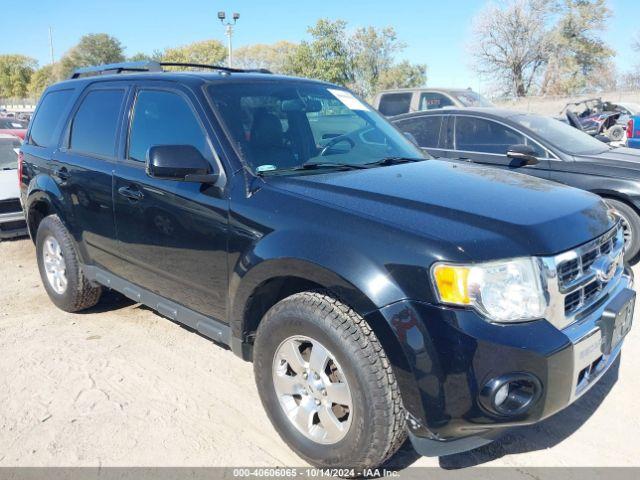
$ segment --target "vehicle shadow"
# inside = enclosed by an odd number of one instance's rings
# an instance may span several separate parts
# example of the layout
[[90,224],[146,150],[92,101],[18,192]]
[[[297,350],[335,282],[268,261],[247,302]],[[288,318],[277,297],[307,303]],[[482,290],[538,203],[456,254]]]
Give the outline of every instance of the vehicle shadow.
[[109,312],[122,309],[134,305],[134,301],[116,291],[105,288],[99,301],[96,305],[88,309],[76,313],[79,314],[93,314]]
[[[508,455],[546,449],[556,445],[573,434],[590,418],[607,396],[617,381],[621,355],[593,388],[568,408],[537,424],[515,429],[492,443],[467,452],[439,457],[440,468],[449,470],[461,469],[486,463]],[[389,470],[401,470],[409,467],[421,457],[413,448],[408,439],[394,456],[389,459],[383,467]]]

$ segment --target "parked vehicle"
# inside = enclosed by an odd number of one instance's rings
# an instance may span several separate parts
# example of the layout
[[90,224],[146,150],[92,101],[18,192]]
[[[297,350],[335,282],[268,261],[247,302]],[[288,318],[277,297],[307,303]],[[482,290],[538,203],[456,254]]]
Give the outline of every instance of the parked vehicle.
[[461,110],[443,110],[395,117],[392,121],[401,131],[409,133],[415,138],[419,146],[435,156],[458,162],[471,162],[524,173],[589,191],[598,194],[620,215],[624,231],[626,247],[625,257],[629,261],[636,261],[640,250],[640,155],[637,151],[622,147],[614,148],[552,118],[502,109],[465,109]]
[[5,134],[19,137],[20,139],[24,139],[28,122],[11,118],[0,118],[0,134]]
[[269,418],[286,443],[313,466],[350,468],[344,476],[384,463],[409,436],[416,450],[423,455],[443,455],[484,445],[512,427],[538,422],[571,404],[595,384],[617,358],[631,323],[635,299],[631,272],[622,262],[623,234],[618,220],[596,195],[526,176],[428,159],[380,115],[343,88],[322,82],[209,66],[211,72],[162,72],[162,63],[144,62],[82,69],[69,80],[49,87],[41,98],[23,146],[21,192],[44,286],[53,303],[71,313],[96,305],[104,288],[111,288],[229,347],[238,355],[253,362],[258,391]]
[[405,113],[451,107],[461,108],[466,107],[493,107],[493,104],[477,93],[470,89],[428,88],[410,88],[406,89],[400,89],[388,90],[378,93],[374,99],[373,106],[381,113],[386,116],[393,116]]
[[630,148],[640,149],[640,115],[633,115],[628,121],[626,130],[627,140],[627,146]]
[[[562,120],[566,120],[570,125],[594,137],[601,135],[614,142],[624,141],[626,125],[629,117],[629,109],[619,105],[604,101],[600,98],[589,99],[567,104],[561,112]],[[630,109],[633,104],[626,104]]]
[[17,150],[20,146],[21,142],[16,136],[0,133],[0,239],[3,239],[26,235],[26,225],[22,208],[19,198],[18,177],[17,173],[18,161]]

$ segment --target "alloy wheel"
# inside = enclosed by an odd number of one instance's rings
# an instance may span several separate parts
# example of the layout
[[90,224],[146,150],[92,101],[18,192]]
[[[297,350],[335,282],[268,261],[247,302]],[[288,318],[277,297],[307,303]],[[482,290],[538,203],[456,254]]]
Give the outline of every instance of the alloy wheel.
[[66,265],[62,250],[56,238],[52,236],[47,236],[43,244],[43,264],[48,282],[54,292],[60,295],[64,294],[67,288],[68,283],[66,273]]

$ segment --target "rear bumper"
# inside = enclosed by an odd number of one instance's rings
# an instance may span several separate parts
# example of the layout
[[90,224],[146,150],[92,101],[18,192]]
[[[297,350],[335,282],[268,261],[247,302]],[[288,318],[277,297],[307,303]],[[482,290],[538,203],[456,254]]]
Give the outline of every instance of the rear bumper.
[[[415,449],[422,455],[439,456],[469,450],[490,442],[511,428],[536,423],[567,407],[597,383],[618,357],[622,346],[622,341],[606,355],[601,351],[602,335],[599,321],[610,302],[618,295],[632,297],[632,271],[628,270],[607,300],[587,316],[561,331],[546,320],[504,326],[489,323],[470,310],[456,309],[410,301],[398,302],[371,314],[370,322],[382,320],[378,315],[384,318],[393,331],[407,363],[394,362],[407,416],[409,434]],[[482,396],[483,389],[492,380],[503,376],[524,373],[539,379],[540,393],[527,410],[512,416],[496,414],[489,409]]]
[[24,215],[22,211],[15,212],[0,214],[0,238],[5,239],[26,235],[27,233],[26,223]]

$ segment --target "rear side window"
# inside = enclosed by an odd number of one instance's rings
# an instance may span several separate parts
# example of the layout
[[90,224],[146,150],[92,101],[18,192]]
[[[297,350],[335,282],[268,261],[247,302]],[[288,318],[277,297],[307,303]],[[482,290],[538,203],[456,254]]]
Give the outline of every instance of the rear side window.
[[412,95],[411,91],[406,93],[391,93],[382,95],[378,109],[384,116],[393,116],[409,112]]
[[426,92],[421,94],[419,110],[423,111],[441,108],[450,106],[454,106],[453,101],[448,97],[440,93],[434,92]]
[[47,93],[41,101],[30,132],[29,144],[43,147],[52,147],[57,145],[57,139],[56,134],[58,128],[65,119],[64,117],[70,105],[72,98],[73,90],[60,90]]
[[120,89],[112,90],[97,90],[91,91],[84,97],[72,123],[69,142],[69,148],[74,151],[104,157],[113,157],[115,154],[117,126],[125,91]]
[[187,102],[181,95],[172,92],[155,90],[142,90],[137,97],[130,133],[128,159],[145,162],[147,150],[152,146],[159,145],[190,145],[196,147],[205,158],[211,158],[207,144],[207,139],[193,111]]
[[408,119],[397,123],[398,128],[403,132],[410,133],[417,141],[419,146],[425,148],[438,148],[444,116],[440,115],[431,115]]
[[525,140],[524,136],[510,128],[501,124],[486,119],[463,116],[458,116],[456,119],[455,131],[456,143],[456,149],[462,151],[497,154],[506,155],[508,148],[513,145],[520,144],[525,144]]

